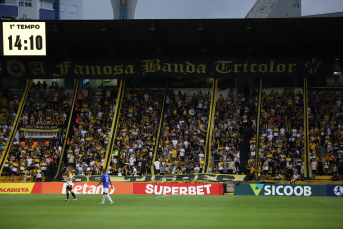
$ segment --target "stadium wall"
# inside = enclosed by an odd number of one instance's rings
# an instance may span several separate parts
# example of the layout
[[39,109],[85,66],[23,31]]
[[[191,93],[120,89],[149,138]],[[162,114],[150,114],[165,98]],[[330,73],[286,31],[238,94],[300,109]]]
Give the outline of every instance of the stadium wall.
[[[113,182],[113,188],[109,187],[109,194],[135,194],[158,195],[224,195],[224,187],[223,183],[148,183],[139,183]],[[283,184],[255,184],[237,183],[234,188],[234,194],[237,195],[274,196],[320,196],[343,197],[343,185],[311,185]],[[62,182],[21,182],[17,183],[11,182],[4,183],[0,183],[0,194],[65,194],[66,183]],[[75,194],[102,194],[102,186],[97,187],[98,182],[74,182],[73,190]]]

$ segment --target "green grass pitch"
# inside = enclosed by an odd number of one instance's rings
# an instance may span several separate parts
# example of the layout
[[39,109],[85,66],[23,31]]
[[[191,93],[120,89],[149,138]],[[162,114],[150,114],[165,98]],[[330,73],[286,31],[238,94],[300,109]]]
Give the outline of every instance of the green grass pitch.
[[144,195],[110,195],[116,204],[111,205],[107,199],[104,205],[99,205],[103,195],[77,195],[78,199],[75,203],[72,197],[68,203],[64,201],[66,195],[41,195],[37,194],[25,195],[6,195],[0,195],[0,228],[8,229],[17,228],[32,228],[36,229],[59,228],[80,228],[84,229],[89,228],[157,228],[161,229],[172,228],[251,228],[255,229],[262,228],[312,228],[342,228],[343,198],[333,197],[299,197],[259,196],[166,196]]

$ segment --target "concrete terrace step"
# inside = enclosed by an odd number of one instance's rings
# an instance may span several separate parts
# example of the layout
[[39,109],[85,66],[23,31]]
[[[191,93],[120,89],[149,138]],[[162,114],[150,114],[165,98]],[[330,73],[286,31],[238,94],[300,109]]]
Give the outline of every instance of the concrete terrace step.
[[[11,176],[1,176],[0,178],[0,182],[11,182]],[[22,182],[23,180],[20,176],[16,176],[14,182]],[[42,178],[42,181],[46,181],[46,177],[44,175]],[[29,182],[33,182],[32,180]]]

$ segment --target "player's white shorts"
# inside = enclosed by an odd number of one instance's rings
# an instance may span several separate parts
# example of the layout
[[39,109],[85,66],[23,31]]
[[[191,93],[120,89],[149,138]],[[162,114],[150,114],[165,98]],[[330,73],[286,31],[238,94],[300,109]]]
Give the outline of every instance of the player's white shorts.
[[103,192],[106,193],[108,193],[108,188],[103,188]]

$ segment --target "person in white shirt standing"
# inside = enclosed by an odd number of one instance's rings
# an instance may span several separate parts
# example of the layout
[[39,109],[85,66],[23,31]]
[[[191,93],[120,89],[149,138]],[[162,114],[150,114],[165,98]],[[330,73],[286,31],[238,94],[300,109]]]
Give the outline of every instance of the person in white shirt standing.
[[129,162],[131,168],[131,170],[133,166],[136,161],[136,158],[132,155],[130,155]]
[[154,163],[155,170],[155,174],[159,174],[160,172],[160,161],[158,160],[157,159]]

